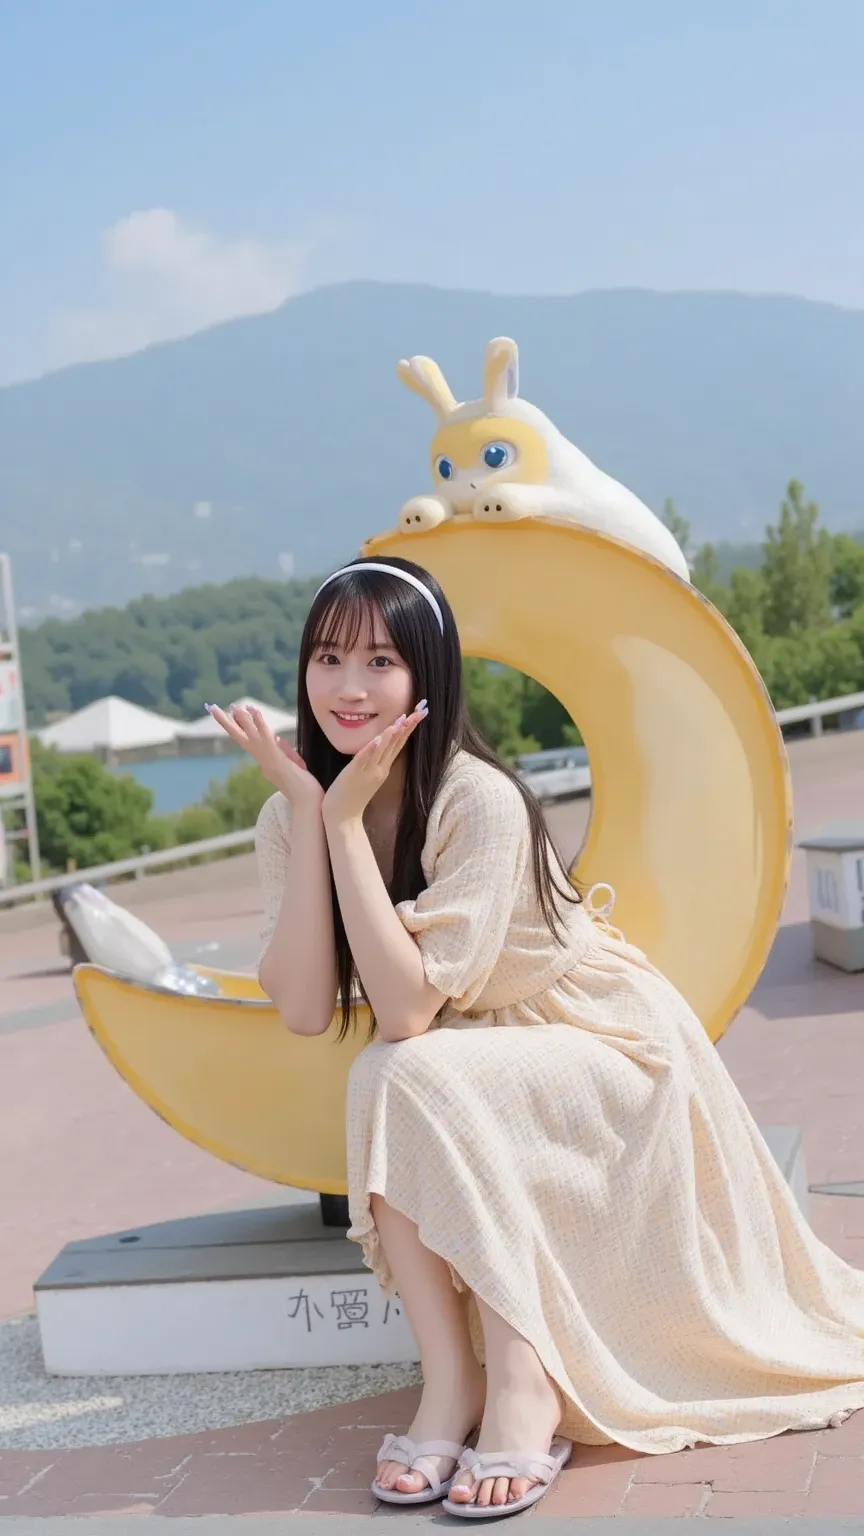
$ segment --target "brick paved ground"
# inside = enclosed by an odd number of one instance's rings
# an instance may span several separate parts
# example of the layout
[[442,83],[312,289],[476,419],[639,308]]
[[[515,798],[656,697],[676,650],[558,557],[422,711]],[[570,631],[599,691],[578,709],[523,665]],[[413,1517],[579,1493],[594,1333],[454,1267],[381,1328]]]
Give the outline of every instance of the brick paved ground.
[[[21,1516],[155,1514],[171,1517],[260,1513],[390,1515],[369,1493],[370,1470],[384,1431],[409,1421],[417,1394],[412,1389],[350,1406],[330,1408],[285,1421],[270,1421],[224,1431],[153,1440],[137,1444],[59,1452],[0,1452],[0,1514]],[[577,1447],[572,1461],[543,1503],[543,1516],[629,1516],[636,1517],[851,1516],[864,1514],[864,1415],[861,1411],[836,1430],[784,1436],[743,1446],[695,1449],[668,1456],[645,1457],[620,1447]],[[414,1514],[428,1520],[441,1512],[428,1505]]]
[[[30,1282],[64,1241],[113,1228],[180,1215],[261,1194],[261,1183],[214,1162],[175,1136],[142,1106],[102,1059],[76,1018],[69,980],[58,963],[55,928],[48,916],[0,915],[0,1316],[12,1316],[31,1307]],[[407,1423],[413,1395],[402,1393],[280,1421],[140,1443],[60,1452],[0,1451],[0,1513],[8,1517],[113,1514],[188,1516],[272,1512],[392,1518],[375,1510],[368,1488],[371,1461],[383,1430]],[[810,961],[803,862],[796,861],[783,926],[765,976],[718,1048],[760,1122],[802,1125],[811,1182],[864,1179],[864,1119],[860,1111],[864,1053],[864,978],[843,976]],[[648,1459],[625,1450],[581,1448],[541,1509],[545,1517],[724,1518],[864,1516],[864,1411],[836,1430]],[[222,943],[229,964],[252,956],[258,904],[251,859],[236,860],[221,886],[202,870],[140,883],[125,898],[178,949],[206,936]],[[792,754],[799,836],[839,819],[864,818],[864,732],[795,745]],[[847,1259],[864,1269],[864,1200],[811,1196],[811,1217],[816,1232]],[[561,843],[573,850],[585,822],[578,809],[560,808],[552,817]],[[418,1527],[436,1514],[416,1514]]]

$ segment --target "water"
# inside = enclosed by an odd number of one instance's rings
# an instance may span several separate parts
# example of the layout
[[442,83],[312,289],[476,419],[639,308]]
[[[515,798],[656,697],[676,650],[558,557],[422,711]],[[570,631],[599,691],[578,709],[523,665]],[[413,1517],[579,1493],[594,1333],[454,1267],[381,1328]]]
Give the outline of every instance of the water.
[[242,754],[231,753],[217,756],[159,758],[115,767],[114,772],[129,774],[154,793],[153,812],[158,815],[175,813],[192,804],[199,802],[211,781],[224,781],[230,773],[243,766],[246,760]]

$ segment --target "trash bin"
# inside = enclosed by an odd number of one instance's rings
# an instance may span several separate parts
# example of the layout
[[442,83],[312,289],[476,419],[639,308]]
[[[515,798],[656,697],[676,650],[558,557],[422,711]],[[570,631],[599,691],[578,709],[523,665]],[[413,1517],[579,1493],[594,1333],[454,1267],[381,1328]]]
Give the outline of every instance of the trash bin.
[[806,852],[814,956],[848,972],[864,971],[864,825],[851,828],[829,831],[819,836],[802,840],[797,845]]

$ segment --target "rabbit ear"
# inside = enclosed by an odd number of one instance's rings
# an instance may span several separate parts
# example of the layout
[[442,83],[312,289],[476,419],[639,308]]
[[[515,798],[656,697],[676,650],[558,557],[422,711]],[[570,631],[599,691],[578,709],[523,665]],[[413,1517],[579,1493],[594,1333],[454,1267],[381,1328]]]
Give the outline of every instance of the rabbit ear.
[[487,346],[484,366],[483,393],[484,404],[491,408],[498,408],[518,394],[518,347],[511,338],[499,337],[490,341]]
[[408,360],[402,359],[397,366],[398,375],[407,386],[426,400],[432,407],[441,421],[447,420],[457,406],[457,402],[450,389],[438,365],[430,358],[419,355]]

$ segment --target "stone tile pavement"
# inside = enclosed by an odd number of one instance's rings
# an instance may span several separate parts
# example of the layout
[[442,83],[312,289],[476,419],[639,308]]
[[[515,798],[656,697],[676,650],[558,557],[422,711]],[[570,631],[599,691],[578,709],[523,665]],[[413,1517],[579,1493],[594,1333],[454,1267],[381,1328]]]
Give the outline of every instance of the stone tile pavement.
[[[147,1536],[277,1536],[289,1530],[295,1536],[363,1536],[371,1529],[366,1516],[342,1516],[337,1522],[329,1515],[265,1516],[151,1517]],[[615,1536],[692,1536],[706,1528],[697,1518],[565,1517],[536,1514],[519,1518],[531,1518],[530,1536],[602,1536],[614,1529]],[[114,1517],[11,1518],[3,1529],[7,1536],[73,1536],[77,1530],[84,1536],[141,1536],[137,1516],[127,1514]],[[793,1521],[782,1517],[727,1520],[736,1536],[790,1536],[790,1525],[795,1536],[852,1536],[864,1529],[858,1518],[803,1518]],[[378,1529],[388,1536],[421,1536],[422,1532],[454,1525],[441,1513],[428,1520],[418,1515],[381,1511]]]
[[[376,1502],[369,1491],[370,1470],[384,1431],[410,1420],[417,1388],[291,1418],[255,1423],[229,1430],[63,1452],[0,1452],[0,1515],[20,1517],[133,1515],[178,1518],[217,1515],[350,1515],[390,1522],[394,1512]],[[864,1528],[864,1410],[836,1429],[782,1436],[741,1446],[700,1448],[664,1456],[641,1456],[622,1447],[577,1447],[572,1461],[541,1505],[543,1517],[631,1517],[642,1522],[655,1518],[860,1517]],[[432,1504],[410,1512],[419,1526],[445,1516]]]

